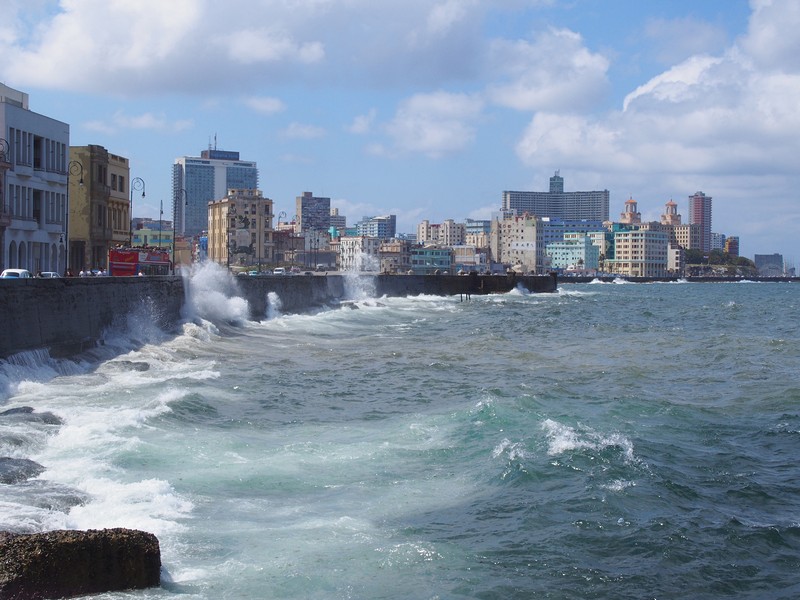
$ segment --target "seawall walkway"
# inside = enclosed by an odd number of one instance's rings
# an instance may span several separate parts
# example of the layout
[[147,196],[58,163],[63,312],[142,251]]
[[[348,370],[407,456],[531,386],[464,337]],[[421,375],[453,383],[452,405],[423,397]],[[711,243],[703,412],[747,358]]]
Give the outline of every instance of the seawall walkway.
[[[176,276],[158,277],[116,277],[0,280],[0,359],[27,350],[47,348],[54,357],[72,355],[95,345],[106,328],[144,307],[161,328],[168,331],[180,321],[190,286],[189,280]],[[466,276],[364,275],[359,278],[374,291],[374,296],[461,295],[504,293],[520,285],[531,292],[555,292],[558,285],[554,276]],[[297,313],[336,303],[346,297],[345,275],[235,277],[236,294],[248,301],[251,319],[260,319],[266,314],[268,293],[273,292],[280,297],[283,311]]]

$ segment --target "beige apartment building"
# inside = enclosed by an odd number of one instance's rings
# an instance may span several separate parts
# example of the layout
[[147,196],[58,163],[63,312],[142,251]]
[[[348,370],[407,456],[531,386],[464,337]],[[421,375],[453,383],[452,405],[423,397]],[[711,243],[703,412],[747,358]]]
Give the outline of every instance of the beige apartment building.
[[623,276],[640,277],[663,277],[667,275],[669,238],[667,232],[641,228],[632,230],[616,231],[614,235],[615,259],[606,261],[606,270]]
[[448,246],[463,245],[466,240],[466,225],[463,223],[457,223],[452,219],[448,219],[439,224],[432,224],[427,220],[423,220],[417,227],[417,242],[422,244]]
[[542,221],[538,217],[526,213],[521,216],[505,214],[503,219],[498,218],[492,221],[490,237],[490,247],[492,259],[496,262],[502,263],[516,270],[526,273],[543,273],[545,252]]
[[208,259],[229,267],[255,267],[259,270],[262,266],[275,263],[275,248],[272,225],[273,213],[273,201],[263,196],[261,190],[251,189],[231,189],[226,197],[208,203]]

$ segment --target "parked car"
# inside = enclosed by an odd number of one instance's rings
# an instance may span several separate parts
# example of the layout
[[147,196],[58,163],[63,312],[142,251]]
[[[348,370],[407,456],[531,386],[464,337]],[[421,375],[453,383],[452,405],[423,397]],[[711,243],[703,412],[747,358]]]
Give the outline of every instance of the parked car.
[[285,275],[286,273],[286,271],[284,267],[278,267],[274,269],[273,270],[273,274],[276,275]]
[[56,272],[49,272],[45,271],[47,272],[41,272],[37,274],[37,277],[42,278],[60,278],[60,274]]
[[6,269],[0,273],[0,278],[16,279],[23,278],[31,278],[32,274],[28,270],[22,269]]

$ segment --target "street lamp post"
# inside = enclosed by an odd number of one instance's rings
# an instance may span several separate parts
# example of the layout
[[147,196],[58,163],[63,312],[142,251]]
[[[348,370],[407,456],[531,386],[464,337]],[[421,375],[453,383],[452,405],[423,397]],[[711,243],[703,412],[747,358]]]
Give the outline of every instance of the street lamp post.
[[[177,195],[173,200],[173,229],[172,252],[172,257],[173,275],[176,274],[176,266],[175,262],[176,248],[176,235],[177,227],[178,205],[180,194],[183,194],[184,202],[184,207],[188,206],[188,196],[186,190],[181,188],[181,189],[176,190]],[[185,214],[185,207],[184,209],[184,216]],[[184,232],[185,230],[185,224],[184,226]]]
[[139,177],[133,178],[130,183],[130,221],[129,242],[129,246],[133,247],[133,192],[135,191],[142,190],[141,198],[145,198],[145,183],[143,179]]
[[65,272],[68,272],[70,268],[70,250],[69,227],[70,200],[69,195],[69,180],[71,176],[79,176],[79,184],[82,188],[84,184],[83,175],[83,166],[81,162],[76,160],[73,160],[68,163],[67,184],[67,202],[65,218]]
[[[280,255],[285,258],[285,241],[283,235],[282,230],[279,238],[275,241],[280,240],[281,244],[281,251]],[[287,214],[285,211],[280,211],[277,217],[276,230],[280,226],[281,222],[281,217],[286,218]],[[284,261],[277,261],[280,267]],[[277,258],[277,256],[273,258]]]
[[10,224],[11,220],[10,208],[5,197],[5,179],[7,171],[10,167],[9,144],[4,138],[0,137],[0,168],[0,268],[4,268],[6,258],[4,249],[5,243],[4,237],[6,228]]

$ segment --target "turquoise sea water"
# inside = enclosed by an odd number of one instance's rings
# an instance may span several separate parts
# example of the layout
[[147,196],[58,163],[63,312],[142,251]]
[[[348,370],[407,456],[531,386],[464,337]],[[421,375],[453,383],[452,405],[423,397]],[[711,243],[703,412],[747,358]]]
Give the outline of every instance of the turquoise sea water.
[[0,486],[0,529],[24,532],[61,528],[135,527],[157,533],[161,543],[164,581],[159,589],[101,596],[120,598],[795,598],[800,596],[800,338],[797,284],[563,284],[558,294],[451,298],[370,298],[354,285],[354,304],[309,315],[280,315],[279,298],[271,298],[270,319],[248,324],[241,300],[225,295],[218,274],[198,276],[191,314],[177,335],[156,331],[144,311],[123,331],[109,332],[105,346],[76,365],[30,354],[0,366],[0,411],[26,405],[61,418],[61,425],[23,416],[0,417],[0,456],[32,459],[47,469],[29,481]]

